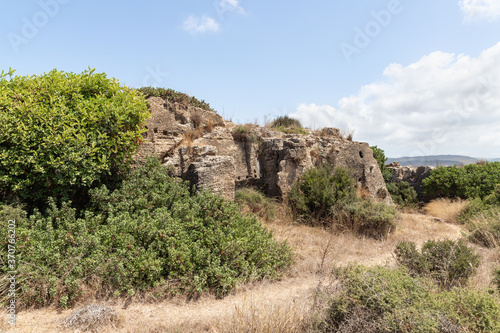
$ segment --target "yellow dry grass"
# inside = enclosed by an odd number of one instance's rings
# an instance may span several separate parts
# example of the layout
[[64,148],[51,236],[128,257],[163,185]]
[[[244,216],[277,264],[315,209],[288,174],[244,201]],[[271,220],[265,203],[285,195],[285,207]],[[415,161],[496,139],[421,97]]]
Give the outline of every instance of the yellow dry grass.
[[[312,296],[315,289],[327,279],[332,267],[353,263],[369,265],[385,264],[394,265],[393,251],[396,244],[402,240],[411,240],[420,245],[430,239],[457,239],[462,237],[462,228],[458,225],[441,222],[429,215],[401,213],[397,229],[385,240],[381,241],[359,238],[348,233],[340,234],[333,234],[323,229],[294,223],[287,209],[281,206],[278,217],[274,222],[265,224],[279,240],[287,240],[296,252],[296,263],[281,280],[276,282],[262,281],[242,286],[237,290],[223,299],[218,299],[207,294],[196,301],[188,301],[181,297],[154,303],[143,302],[136,300],[129,304],[124,300],[112,300],[104,303],[115,308],[119,319],[114,325],[109,325],[98,332],[139,332],[143,333],[164,332],[208,332],[219,333],[240,332],[283,333],[306,332],[311,317],[317,316],[319,312],[314,305]],[[18,323],[15,329],[10,328],[5,315],[0,320],[0,332],[76,332],[77,330],[63,329],[61,322],[71,314],[70,310],[60,311],[54,308],[23,311],[18,316]],[[493,269],[500,263],[500,252],[496,250],[488,250],[477,247],[483,262],[470,284],[478,287],[487,285],[491,282]]]
[[446,198],[438,198],[425,205],[424,209],[427,214],[440,218],[449,223],[458,223],[458,218],[462,211],[467,207],[468,201],[459,199],[453,200]]

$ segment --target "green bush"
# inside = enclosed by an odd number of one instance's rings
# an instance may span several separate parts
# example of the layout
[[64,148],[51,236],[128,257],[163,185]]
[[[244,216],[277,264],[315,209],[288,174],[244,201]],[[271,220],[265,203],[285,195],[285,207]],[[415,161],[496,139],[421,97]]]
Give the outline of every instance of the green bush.
[[339,280],[339,292],[333,294],[324,320],[319,326],[321,332],[340,332],[344,333],[365,332],[474,332],[500,332],[500,308],[498,296],[485,291],[480,291],[466,288],[454,289],[450,291],[443,291],[438,288],[428,279],[410,276],[404,269],[391,269],[383,267],[368,268],[360,266],[355,266],[337,270],[335,275]]
[[235,191],[235,201],[238,203],[248,207],[251,212],[268,221],[275,219],[277,209],[276,204],[274,200],[265,196],[262,192],[251,188],[243,188]]
[[272,121],[270,127],[274,129],[282,132],[286,134],[308,134],[308,133],[303,127],[299,120],[290,117],[286,115],[285,116],[281,116]]
[[[59,207],[52,200],[46,215],[38,213],[18,221],[16,232],[18,236],[18,260],[23,263],[18,267],[18,277],[22,291],[18,293],[22,304],[41,305],[56,304],[62,301],[69,305],[75,304],[86,292],[99,297],[107,297],[153,290],[161,294],[184,293],[193,296],[208,290],[220,295],[224,295],[241,283],[263,278],[276,279],[292,262],[292,252],[286,243],[277,242],[255,217],[242,215],[238,205],[208,192],[192,195],[185,183],[168,175],[168,170],[155,160],[150,160],[141,168],[136,170],[124,180],[120,189],[110,191],[105,186],[91,190],[91,211],[79,213],[66,202]],[[0,291],[4,303],[7,285],[3,284]],[[7,266],[1,265],[1,275],[8,271]],[[2,236],[6,238],[7,228],[2,228]]]
[[472,199],[459,217],[459,221],[467,226],[469,230],[469,240],[477,244],[490,248],[497,247],[500,242],[500,184],[496,185],[492,193],[483,199],[479,198]]
[[232,134],[234,140],[242,142],[251,142],[253,143],[258,142],[258,137],[254,134],[251,133],[251,129],[250,125],[246,124],[248,125],[243,125],[237,126],[233,129]]
[[374,158],[375,158],[378,164],[382,174],[385,182],[388,183],[392,182],[392,178],[393,174],[392,170],[386,167],[386,163],[387,159],[383,150],[375,145],[370,147],[372,149]]
[[283,116],[281,116],[276,118],[271,124],[271,127],[283,127],[287,128],[294,127],[301,128],[303,127],[299,120],[292,118],[287,115]]
[[179,92],[172,89],[157,88],[151,87],[143,87],[136,90],[143,94],[145,98],[154,97],[160,97],[172,103],[179,103],[185,105],[189,105],[203,109],[209,111],[215,112],[213,108],[211,108],[209,104],[203,100],[201,101],[194,97],[188,95],[184,93]]
[[474,274],[480,263],[480,256],[474,253],[473,249],[467,246],[463,240],[458,241],[446,240],[438,241],[430,240],[423,244],[421,252],[418,251],[414,242],[408,241],[404,241],[397,244],[395,252],[397,262],[401,265],[406,267],[413,274],[432,278],[441,286],[448,289],[454,286],[458,286],[465,285],[470,277]]
[[339,229],[346,229],[356,234],[371,237],[377,239],[385,239],[390,233],[396,229],[396,209],[384,203],[376,203],[370,200],[357,200],[353,202],[339,207],[333,211],[333,218],[336,224]]
[[465,199],[480,198],[484,198],[492,193],[496,185],[500,183],[500,162],[490,162],[482,164],[472,164],[461,167],[446,167],[440,166],[431,171],[431,175],[427,178],[423,180],[424,192],[429,195],[453,198],[459,197]]
[[500,207],[496,206],[487,206],[481,211],[479,211],[466,219],[465,224],[469,231],[469,239],[470,241],[487,248],[496,248],[500,243]]
[[395,209],[382,203],[375,203],[369,200],[362,200],[356,196],[356,186],[347,169],[338,167],[333,170],[328,166],[308,169],[292,187],[288,195],[288,203],[296,215],[300,217],[303,222],[311,224],[320,224],[342,230],[348,230],[356,234],[377,238],[385,238],[395,227],[395,221],[396,213]]
[[410,186],[408,182],[400,181],[402,182],[394,182],[393,178],[393,174],[392,170],[388,168],[385,164],[387,160],[384,150],[375,146],[369,147],[372,149],[374,158],[376,159],[387,187],[388,192],[389,192],[394,203],[402,207],[409,207],[416,206],[418,202],[417,198],[417,194],[413,187]]
[[291,207],[299,216],[308,217],[319,220],[331,217],[333,209],[345,203],[349,203],[356,200],[356,190],[355,183],[347,169],[342,167],[338,167],[333,170],[328,166],[322,166],[317,168],[312,168],[306,171],[299,180],[293,186],[288,196],[288,202]]
[[0,201],[9,195],[16,195],[29,204],[37,205],[45,201],[48,196],[65,199],[82,200],[90,188],[97,186],[126,169],[129,160],[141,141],[145,120],[149,117],[146,102],[138,93],[121,85],[117,80],[107,78],[105,74],[96,74],[92,69],[81,74],[67,73],[54,70],[48,73],[37,76],[13,76],[13,72],[0,74]]
[[386,183],[387,189],[390,194],[393,201],[395,203],[399,206],[404,207],[415,207],[418,203],[416,190],[406,181],[402,181],[400,182],[394,182]]

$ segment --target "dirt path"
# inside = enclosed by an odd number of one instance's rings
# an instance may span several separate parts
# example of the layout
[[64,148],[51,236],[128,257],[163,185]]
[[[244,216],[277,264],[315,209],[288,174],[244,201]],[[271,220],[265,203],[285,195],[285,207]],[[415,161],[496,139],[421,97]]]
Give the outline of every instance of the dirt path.
[[[242,326],[252,322],[268,322],[271,326],[292,316],[301,316],[307,313],[312,302],[311,294],[333,265],[344,265],[350,263],[358,263],[368,265],[384,264],[393,260],[392,252],[396,243],[401,240],[411,240],[421,244],[427,239],[460,238],[462,230],[459,226],[443,223],[429,216],[403,213],[398,228],[386,241],[377,241],[370,239],[361,239],[348,235],[334,235],[320,229],[292,224],[269,225],[278,239],[287,239],[297,253],[297,262],[284,279],[276,282],[261,282],[241,288],[233,294],[221,299],[207,296],[195,302],[187,302],[179,299],[153,304],[133,303],[125,309],[122,302],[107,303],[117,310],[120,321],[117,327],[109,327],[98,332],[213,332],[232,331],[228,326],[240,321]],[[0,323],[0,332],[34,332],[38,333],[63,331],[60,322],[72,313],[68,310],[60,312],[50,308],[19,313],[16,329],[12,330],[3,317]],[[68,332],[79,332],[76,330],[64,330]]]

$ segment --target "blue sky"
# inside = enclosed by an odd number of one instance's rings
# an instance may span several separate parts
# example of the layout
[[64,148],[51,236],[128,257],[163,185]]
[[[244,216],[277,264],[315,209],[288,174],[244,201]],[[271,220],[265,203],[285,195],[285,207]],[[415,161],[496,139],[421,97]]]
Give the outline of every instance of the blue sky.
[[354,133],[354,139],[380,146],[390,156],[441,154],[463,154],[485,158],[500,157],[500,0],[404,0],[314,1],[207,0],[119,2],[115,1],[40,0],[8,1],[2,0],[0,15],[0,69],[14,68],[19,75],[43,73],[55,69],[80,73],[90,67],[114,77],[127,86],[136,87],[148,85],[172,88],[206,100],[227,119],[242,123],[267,120],[289,113],[311,128],[330,126]]

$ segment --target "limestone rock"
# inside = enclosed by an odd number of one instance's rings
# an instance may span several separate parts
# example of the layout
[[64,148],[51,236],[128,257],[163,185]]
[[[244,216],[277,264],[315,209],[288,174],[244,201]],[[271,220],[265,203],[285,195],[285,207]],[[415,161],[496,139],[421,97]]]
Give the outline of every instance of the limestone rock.
[[418,167],[402,166],[396,162],[394,162],[387,165],[388,168],[392,170],[393,174],[393,181],[397,182],[406,181],[414,188],[417,193],[419,200],[427,201],[423,191],[423,180],[431,175],[431,171],[435,168],[431,166],[422,166]]
[[187,172],[183,175],[183,179],[188,180],[192,186],[194,186],[198,189],[205,188],[221,194],[228,199],[232,200],[234,199],[235,185],[235,176],[234,159],[229,156],[204,156],[189,165]]
[[148,131],[145,135],[145,141],[136,157],[139,161],[148,155],[156,156],[165,164],[173,167],[176,175],[189,181],[198,188],[203,187],[218,191],[228,198],[234,198],[235,188],[251,185],[261,188],[267,195],[284,198],[298,178],[309,168],[327,163],[334,167],[341,166],[350,169],[359,187],[363,188],[375,200],[392,204],[392,199],[388,193],[381,173],[372,151],[367,143],[361,143],[344,139],[337,128],[327,128],[307,134],[286,134],[255,125],[246,125],[244,130],[230,122],[226,122],[218,115],[212,112],[168,102],[156,97],[150,97],[151,118],[147,121]]

